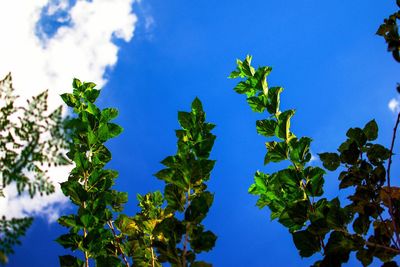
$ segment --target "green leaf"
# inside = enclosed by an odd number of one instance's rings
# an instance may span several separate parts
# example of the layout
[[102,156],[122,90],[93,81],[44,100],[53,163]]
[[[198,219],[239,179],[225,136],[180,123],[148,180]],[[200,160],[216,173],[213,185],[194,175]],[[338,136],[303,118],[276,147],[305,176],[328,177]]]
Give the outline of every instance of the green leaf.
[[210,251],[215,245],[217,238],[217,236],[213,233],[211,231],[207,231],[203,232],[204,231],[200,231],[198,232],[192,233],[190,241],[190,245],[192,249],[193,249],[195,253],[200,253],[204,251]]
[[364,127],[363,131],[367,138],[367,140],[372,141],[377,139],[378,135],[378,126],[375,120],[371,120],[371,121],[367,123]]
[[361,248],[361,249],[357,251],[356,256],[359,261],[364,265],[362,266],[368,266],[372,263],[373,259],[373,257],[372,253],[365,249]]
[[233,71],[232,71],[230,75],[229,74],[228,78],[233,79],[240,77],[241,74],[240,71],[235,70]]
[[264,164],[268,164],[270,162],[279,162],[288,158],[289,149],[288,148],[287,144],[284,142],[277,142],[273,141],[271,142],[267,142],[266,145],[268,151],[266,155],[264,160]]
[[62,216],[57,220],[60,225],[67,227],[79,227],[79,225],[77,223],[75,215],[69,215],[67,216]]
[[351,139],[352,141],[349,143],[348,144],[347,148],[342,149],[340,156],[340,159],[342,163],[345,163],[353,165],[357,163],[357,162],[360,157],[360,151],[359,147],[355,141]]
[[80,217],[80,221],[82,222],[83,226],[87,227],[91,227],[96,221],[95,217],[93,215],[89,214],[85,214],[81,216]]
[[100,145],[95,151],[92,152],[94,153],[93,160],[93,164],[98,165],[104,165],[111,160],[111,153],[104,145]]
[[192,262],[194,263],[190,266],[193,267],[212,267],[212,264],[207,263],[203,261],[195,261],[197,262]]
[[[280,103],[280,95],[283,90],[283,88],[281,87],[271,87],[270,89],[269,87],[268,95],[269,103],[267,107],[268,112],[275,115],[279,113]],[[294,110],[293,112],[292,116],[294,114]]]
[[369,216],[363,215],[360,214],[354,221],[353,224],[353,228],[356,233],[362,235],[367,234],[368,231],[370,227],[371,221],[369,220]]
[[247,82],[242,82],[244,81],[240,82],[234,87],[234,89],[235,91],[240,94],[246,94],[252,91],[254,91],[254,90],[251,85]]
[[367,136],[365,134],[363,130],[357,127],[358,128],[351,128],[347,131],[346,136],[350,138],[352,140],[356,142],[359,147],[360,147],[364,146],[367,140]]
[[92,130],[88,130],[87,136],[89,144],[90,145],[92,145],[96,143],[98,139],[97,138],[97,137],[93,131]]
[[189,129],[191,128],[193,124],[192,117],[191,113],[182,111],[181,111],[179,112],[178,113],[178,119],[180,126],[184,129]]
[[111,204],[114,211],[121,212],[123,209],[123,204],[127,203],[128,201],[128,194],[125,192],[120,192],[113,190],[112,193],[113,198]]
[[77,258],[70,255],[65,255],[63,256],[59,256],[60,267],[82,267],[84,266],[84,262],[81,260]]
[[119,257],[115,255],[111,255],[109,256],[101,256],[96,258],[96,266],[99,267],[111,267],[109,266],[118,267],[122,267],[126,266],[122,264],[121,259],[119,259]]
[[73,250],[77,249],[82,241],[83,241],[83,237],[77,234],[73,233],[68,233],[70,234],[65,234],[56,239],[56,243],[57,242],[65,248],[70,248]]
[[[90,90],[86,90],[84,93],[84,95],[89,102],[90,103],[94,103],[98,97],[100,93],[100,90],[92,89]],[[93,88],[95,86],[94,84]]]
[[251,65],[252,56],[248,55],[247,55],[245,59],[241,62],[242,61],[237,61],[239,69],[240,69],[243,74],[249,77],[253,76],[255,74],[255,70]]
[[328,204],[327,205],[327,210],[326,219],[328,226],[332,229],[342,229],[346,227],[350,222],[352,219],[352,214],[349,210],[345,208],[341,208],[339,199],[337,197],[326,203]]
[[109,134],[108,136],[109,138],[113,138],[117,136],[122,133],[123,129],[122,127],[114,123],[107,123],[108,130]]
[[265,174],[259,171],[258,170],[255,174],[254,179],[255,183],[250,187],[248,191],[250,194],[257,195],[263,194],[267,192],[267,187],[266,183],[269,176],[268,174]]
[[294,231],[300,230],[304,225],[308,218],[307,214],[309,209],[310,204],[308,200],[300,200],[288,204],[280,215],[279,219],[278,221],[283,225],[288,228],[291,233]]
[[207,191],[204,191],[204,192],[194,198],[185,212],[185,220],[189,222],[198,223],[199,223],[204,219],[210,208],[214,198],[213,194]]
[[354,245],[354,241],[352,240],[350,235],[342,232],[334,231],[330,235],[327,245],[326,243],[325,253],[329,256],[324,260],[339,267],[343,263],[347,262],[349,258],[350,252],[355,249]]
[[70,107],[75,107],[77,102],[77,100],[73,94],[65,93],[61,95],[61,97],[65,104],[66,104]]
[[97,106],[90,102],[88,102],[87,105],[88,105],[86,109],[87,112],[95,116],[100,113],[99,107],[98,109]]
[[254,112],[259,112],[259,113],[263,112],[268,105],[268,97],[265,95],[261,95],[257,96],[254,96],[247,98],[247,101],[250,106]]
[[165,198],[167,201],[169,209],[170,207],[172,210],[179,211],[183,211],[185,207],[186,196],[185,195],[184,191],[175,185],[171,184],[167,184],[165,187],[164,192]]
[[378,144],[373,144],[367,151],[367,156],[369,160],[372,164],[377,165],[381,164],[383,161],[388,159],[390,155],[390,150],[389,150],[383,146]]
[[113,138],[117,136],[122,133],[123,129],[122,127],[116,124],[112,123],[101,123],[99,127],[97,135],[100,140],[104,142],[105,141],[111,138]]
[[288,189],[288,187],[298,187],[300,180],[300,178],[296,170],[288,168],[279,171],[274,174],[276,175],[272,175],[270,176],[274,176],[275,179],[270,179],[268,183],[272,183],[276,180],[279,184],[280,189]]
[[177,173],[172,169],[165,169],[161,170],[155,174],[154,174],[158,179],[163,180],[168,183],[171,183],[177,186],[182,189],[186,190],[188,185],[188,181],[186,181],[182,175],[182,173]]
[[313,234],[306,230],[301,230],[303,231],[298,231],[293,233],[292,235],[294,243],[296,247],[299,251],[301,257],[309,257],[316,253],[316,252],[320,251],[320,241],[318,236]]
[[76,78],[73,79],[72,87],[75,89],[80,89],[80,88],[82,84],[80,80]]
[[256,123],[256,125],[257,133],[267,137],[270,137],[275,135],[275,132],[278,125],[276,121],[274,120],[270,120],[266,119],[264,120],[258,120]]
[[272,68],[270,67],[259,67],[254,75],[258,81],[257,84],[257,88],[259,88],[259,90],[263,92],[263,95],[268,96],[268,88],[267,77],[270,73],[272,70]]
[[290,130],[290,121],[291,117],[295,114],[295,111],[293,110],[288,110],[279,114],[277,118],[278,127],[276,129],[276,136],[281,139],[283,140],[287,140],[289,141],[292,136]]
[[114,119],[118,116],[118,110],[115,108],[106,108],[101,111],[101,122],[108,122]]
[[312,197],[315,197],[322,196],[323,192],[324,179],[323,176],[326,172],[322,169],[317,167],[307,167],[304,171],[303,173],[306,179],[306,190],[308,195]]
[[327,169],[331,171],[335,171],[340,165],[340,159],[338,154],[336,153],[322,153],[318,154],[322,162],[323,162],[323,166]]
[[293,138],[289,144],[289,146],[291,146],[290,158],[293,162],[303,164],[311,159],[311,155],[309,151],[310,148],[311,138],[306,137],[302,137],[299,141],[295,138]]
[[82,185],[76,181],[69,181],[61,183],[61,188],[64,194],[65,195],[70,197],[71,201],[78,205],[80,205],[85,201],[87,200],[88,196],[87,192],[84,190]]
[[200,114],[204,112],[203,109],[202,103],[201,103],[200,99],[196,97],[193,101],[191,107],[192,113],[195,114]]

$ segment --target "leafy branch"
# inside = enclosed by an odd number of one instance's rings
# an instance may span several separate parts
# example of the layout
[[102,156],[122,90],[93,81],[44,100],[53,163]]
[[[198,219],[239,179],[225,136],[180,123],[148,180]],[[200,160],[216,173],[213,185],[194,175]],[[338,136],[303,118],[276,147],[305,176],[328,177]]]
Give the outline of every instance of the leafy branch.
[[[117,221],[117,225],[122,234],[127,237],[124,243],[129,255],[133,257],[134,266],[161,266],[162,263],[167,262],[174,266],[184,267],[189,266],[198,267],[211,265],[201,261],[196,261],[196,254],[206,251],[210,251],[215,245],[216,237],[211,231],[205,231],[202,222],[209,210],[213,201],[213,194],[207,191],[207,182],[216,161],[208,159],[216,137],[211,132],[215,125],[205,122],[205,114],[200,100],[196,98],[192,103],[191,112],[178,112],[178,119],[182,129],[176,130],[176,135],[178,139],[178,150],[176,155],[167,157],[161,163],[167,167],[154,175],[165,182],[164,197],[159,191],[142,196],[138,194],[139,206],[142,210],[132,218],[122,214]],[[166,199],[166,207],[163,206]]]
[[[397,244],[393,240],[393,235],[397,234],[398,214],[393,212],[399,208],[400,192],[396,187],[385,187],[386,176],[385,161],[389,159],[392,152],[381,145],[372,143],[378,136],[378,126],[374,120],[367,123],[364,128],[352,128],[347,131],[347,140],[340,145],[337,153],[324,153],[318,154],[325,168],[332,172],[342,166],[342,170],[339,176],[340,183],[339,188],[354,188],[354,194],[349,195],[350,204],[342,208],[338,197],[331,200],[323,199],[324,170],[318,167],[307,166],[311,158],[310,149],[311,139],[307,137],[298,138],[290,130],[290,120],[294,114],[294,110],[280,111],[280,93],[284,90],[280,87],[268,87],[266,78],[271,71],[271,67],[260,67],[256,70],[251,64],[251,57],[247,56],[243,61],[237,60],[237,69],[231,73],[230,78],[245,78],[234,87],[237,93],[246,95],[247,101],[253,111],[261,113],[266,111],[270,114],[267,119],[256,121],[256,127],[258,134],[278,140],[266,142],[267,151],[263,164],[286,161],[290,163],[288,167],[272,174],[267,174],[257,171],[255,175],[255,182],[249,189],[249,193],[259,196],[257,206],[261,208],[268,206],[271,211],[271,219],[276,219],[292,233],[294,243],[302,257],[309,257],[322,250],[323,259],[315,262],[314,266],[339,266],[348,261],[351,252],[356,252],[357,259],[365,266],[369,265],[375,257],[392,266],[398,266],[391,260],[400,253]],[[385,210],[389,210],[390,218],[384,219]]]
[[97,266],[128,266],[124,253],[120,248],[119,242],[112,226],[113,212],[122,212],[122,206],[128,199],[128,194],[111,189],[118,175],[116,171],[104,169],[105,165],[111,160],[111,154],[104,144],[109,139],[119,135],[122,131],[120,125],[109,122],[117,117],[118,111],[113,108],[107,108],[100,110],[94,103],[101,92],[95,88],[95,83],[82,83],[77,79],[73,79],[73,94],[66,93],[61,96],[65,103],[78,115],[68,121],[68,126],[71,131],[72,144],[67,155],[74,163],[75,167],[71,172],[67,181],[61,184],[62,191],[78,208],[77,213],[61,217],[58,221],[62,225],[70,229],[69,233],[60,236],[57,240],[63,247],[82,251],[84,255],[84,261],[70,255],[60,256],[60,266],[82,266],[89,267],[90,259],[94,260]]
[[[17,96],[13,87],[11,74],[8,74],[0,83],[0,171],[0,197],[7,197],[3,191],[6,187],[16,186],[18,194],[28,193],[31,198],[37,195],[50,194],[54,192],[54,186],[47,173],[46,166],[56,166],[70,164],[64,153],[68,145],[68,138],[64,130],[64,121],[61,116],[61,107],[49,113],[47,104],[48,92],[46,91],[28,100],[25,105],[16,105]],[[8,262],[7,255],[14,253],[13,246],[20,243],[19,238],[24,235],[34,219],[29,217],[21,218],[7,218],[3,215],[0,220],[0,264]]]

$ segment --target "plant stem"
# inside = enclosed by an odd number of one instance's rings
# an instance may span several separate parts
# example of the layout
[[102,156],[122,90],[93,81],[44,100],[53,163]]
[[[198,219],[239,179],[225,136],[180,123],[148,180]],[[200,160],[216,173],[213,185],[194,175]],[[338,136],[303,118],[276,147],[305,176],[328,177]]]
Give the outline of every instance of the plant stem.
[[[85,249],[84,255],[85,253],[85,267],[89,267],[89,256],[87,251]],[[84,230],[84,239],[87,235],[87,232],[85,227]]]
[[365,243],[367,246],[378,247],[386,250],[391,251],[397,254],[400,254],[400,250],[398,249],[393,248],[378,244],[367,241],[365,241]]
[[[87,191],[87,184],[89,175],[87,171],[85,171],[84,174],[84,190]],[[85,257],[85,267],[89,267],[89,256],[87,251],[86,250],[84,251]],[[85,239],[87,235],[87,231],[86,227],[83,228],[84,236],[83,234],[84,239]],[[86,209],[86,201],[84,201],[83,204],[83,208]]]
[[[379,244],[368,241],[365,240],[364,243],[368,246],[381,248],[386,250],[391,251],[397,254],[400,254],[400,249],[394,248]],[[337,229],[336,229],[333,231],[341,232],[345,234],[349,234],[349,232],[345,230]],[[356,234],[357,236],[362,237],[361,235],[357,234]]]
[[[381,214],[379,214],[380,220],[383,222],[386,229],[386,232],[387,230],[389,234],[390,232],[390,230],[386,223]],[[399,247],[394,238],[392,237],[394,236],[391,236],[391,240],[396,248],[399,249]],[[376,203],[376,207],[379,207],[378,203],[377,205]]]
[[[186,256],[187,250],[188,236],[190,228],[190,223],[188,222],[186,222],[186,230],[184,238],[183,248],[182,257],[183,267],[186,267]],[[187,206],[186,204],[186,209],[189,207],[190,203],[190,185],[186,196],[186,200]]]
[[155,267],[155,260],[153,247],[151,247],[151,251],[152,261],[152,267]]
[[389,196],[389,213],[391,217],[394,231],[395,231],[396,238],[397,244],[399,247],[400,243],[399,231],[396,223],[396,219],[393,212],[392,201],[391,192],[390,173],[392,161],[392,158],[394,146],[397,130],[400,120],[400,113],[399,111],[397,118],[393,131],[392,141],[391,144],[389,157],[387,171],[387,181],[389,190],[388,194]]
[[[306,184],[305,184],[302,179],[300,182],[300,185],[310,205],[310,209],[314,214],[315,210],[314,205],[314,201],[312,198],[311,201],[309,197],[306,193]],[[325,254],[325,246],[323,238],[319,235],[318,236],[320,243],[321,246],[323,250],[323,254]],[[296,162],[291,161],[291,162],[294,167],[296,171],[297,174],[298,172],[299,174],[300,170],[295,163]]]
[[118,252],[121,253],[123,261],[124,261],[126,267],[130,267],[130,265],[126,258],[126,257],[122,250],[120,246],[119,239],[118,241],[117,235],[113,226],[113,225],[112,221],[108,221],[107,223],[110,228],[112,231],[117,247]]

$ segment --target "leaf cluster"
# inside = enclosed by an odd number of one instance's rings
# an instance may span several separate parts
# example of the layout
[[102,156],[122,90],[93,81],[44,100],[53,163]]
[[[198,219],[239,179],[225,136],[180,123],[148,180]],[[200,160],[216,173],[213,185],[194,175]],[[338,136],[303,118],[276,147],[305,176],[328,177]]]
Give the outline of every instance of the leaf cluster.
[[364,266],[369,265],[375,256],[387,264],[395,264],[391,260],[400,253],[398,242],[393,240],[399,221],[398,214],[388,219],[383,219],[384,212],[392,205],[393,210],[398,211],[397,188],[384,186],[386,174],[384,164],[390,155],[390,151],[381,145],[370,143],[378,137],[378,126],[373,119],[362,128],[351,128],[347,133],[348,138],[339,148],[337,153],[321,153],[320,157],[326,169],[333,171],[341,165],[345,170],[339,174],[340,188],[354,187],[356,192],[348,197],[350,204],[342,208],[339,198],[329,200],[323,197],[323,190],[325,170],[319,167],[309,166],[311,156],[310,149],[311,139],[307,137],[298,138],[290,130],[290,120],[294,114],[294,110],[280,111],[280,93],[284,90],[280,87],[268,87],[266,79],[271,70],[271,67],[261,67],[256,70],[251,64],[251,57],[247,56],[243,61],[237,60],[237,69],[231,73],[230,78],[245,78],[233,89],[240,94],[245,94],[249,105],[255,112],[268,112],[268,118],[256,122],[257,133],[276,140],[266,142],[267,152],[264,159],[264,165],[273,162],[289,162],[288,167],[271,174],[267,174],[260,171],[256,172],[254,182],[249,189],[249,193],[258,196],[257,206],[261,208],[268,206],[271,212],[271,219],[277,219],[292,235],[294,243],[302,257],[309,257],[320,251],[324,257],[313,265],[318,266],[339,266],[348,261],[350,253],[354,252]]
[[[47,101],[48,95],[47,91],[28,99],[24,105],[16,105],[18,97],[13,87],[11,74],[8,74],[0,83],[0,167],[1,171],[0,180],[0,197],[5,197],[2,190],[8,186],[16,186],[18,194],[28,193],[32,199],[36,195],[50,194],[54,192],[54,186],[47,173],[47,166],[64,165],[70,163],[63,153],[68,146],[68,139],[66,135],[61,114],[62,110],[60,107],[52,112],[48,111]],[[8,219],[4,217],[0,221],[0,254],[1,252],[0,263],[7,263],[7,254],[13,253],[13,245],[20,243],[18,238],[24,235],[32,222],[32,218],[14,218]]]
[[[400,18],[400,11],[397,11],[384,20],[383,24],[381,24],[376,33],[384,38],[387,44],[387,50],[391,53],[392,53],[394,59],[398,62],[400,62],[400,36],[398,30],[398,26],[397,22]],[[398,8],[400,8],[400,1],[396,1]]]
[[14,253],[13,246],[21,244],[19,237],[24,236],[27,230],[30,226],[32,224],[33,218],[17,218],[7,219],[3,215],[0,220],[0,263],[5,264],[8,260],[7,255]]
[[[84,252],[87,267],[89,258],[93,259],[98,266],[123,266],[119,257],[121,253],[118,245],[118,241],[113,230],[113,212],[122,211],[122,207],[128,198],[127,194],[111,189],[118,175],[116,171],[105,169],[105,165],[111,160],[111,154],[104,143],[122,132],[122,127],[110,121],[117,117],[118,111],[113,108],[107,108],[100,110],[94,103],[101,92],[95,88],[95,83],[83,83],[77,79],[73,79],[73,94],[66,93],[60,96],[68,106],[73,108],[76,117],[69,119],[67,125],[70,130],[72,144],[67,156],[75,165],[66,182],[60,184],[64,194],[70,198],[71,202],[78,207],[77,213],[63,216],[58,220],[60,224],[70,229],[68,233],[60,236],[57,240],[63,247]],[[71,255],[60,256],[60,266],[83,266],[84,262]]]
[[207,191],[207,182],[216,161],[208,159],[216,137],[211,132],[215,125],[205,122],[205,114],[200,100],[196,98],[192,104],[190,113],[182,111],[178,113],[178,119],[182,129],[176,130],[178,152],[173,156],[168,156],[161,163],[166,167],[154,175],[165,182],[164,195],[159,192],[149,193],[143,196],[138,195],[139,205],[141,211],[133,217],[120,216],[117,222],[117,226],[122,233],[127,236],[127,254],[133,257],[133,266],[161,266],[162,263],[167,262],[174,266],[210,266],[210,264],[196,260],[196,254],[211,250],[214,246],[217,237],[210,231],[206,231],[202,222],[209,210],[213,201],[213,194]]

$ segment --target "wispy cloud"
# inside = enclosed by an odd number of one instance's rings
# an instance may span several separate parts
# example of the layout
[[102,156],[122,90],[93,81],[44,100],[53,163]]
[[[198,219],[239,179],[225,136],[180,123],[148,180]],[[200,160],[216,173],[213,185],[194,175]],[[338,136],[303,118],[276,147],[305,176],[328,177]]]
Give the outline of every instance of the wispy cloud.
[[[55,108],[61,104],[59,94],[68,91],[73,77],[77,77],[87,81],[93,81],[101,87],[106,83],[105,73],[115,65],[118,59],[118,53],[119,47],[113,42],[118,39],[128,42],[133,38],[137,17],[132,9],[132,5],[135,0],[94,0],[90,1],[80,0],[25,0],[21,1],[9,0],[2,0],[0,4],[0,31],[2,35],[0,46],[0,76],[4,77],[8,72],[12,71],[14,88],[23,99],[37,94],[45,89],[49,89],[49,108]],[[52,221],[59,215],[56,206],[62,205],[66,200],[57,185],[55,194],[30,200],[29,196],[17,196],[16,190],[12,187],[8,187],[5,191],[7,198],[0,198],[0,213],[10,216],[20,217],[27,214],[44,215]],[[56,185],[66,179],[69,167],[48,170]]]
[[310,163],[314,163],[319,160],[319,157],[312,153],[311,152],[311,156]]
[[393,98],[389,101],[388,106],[388,108],[394,113],[398,113],[400,110],[400,103],[398,99],[394,98]]

